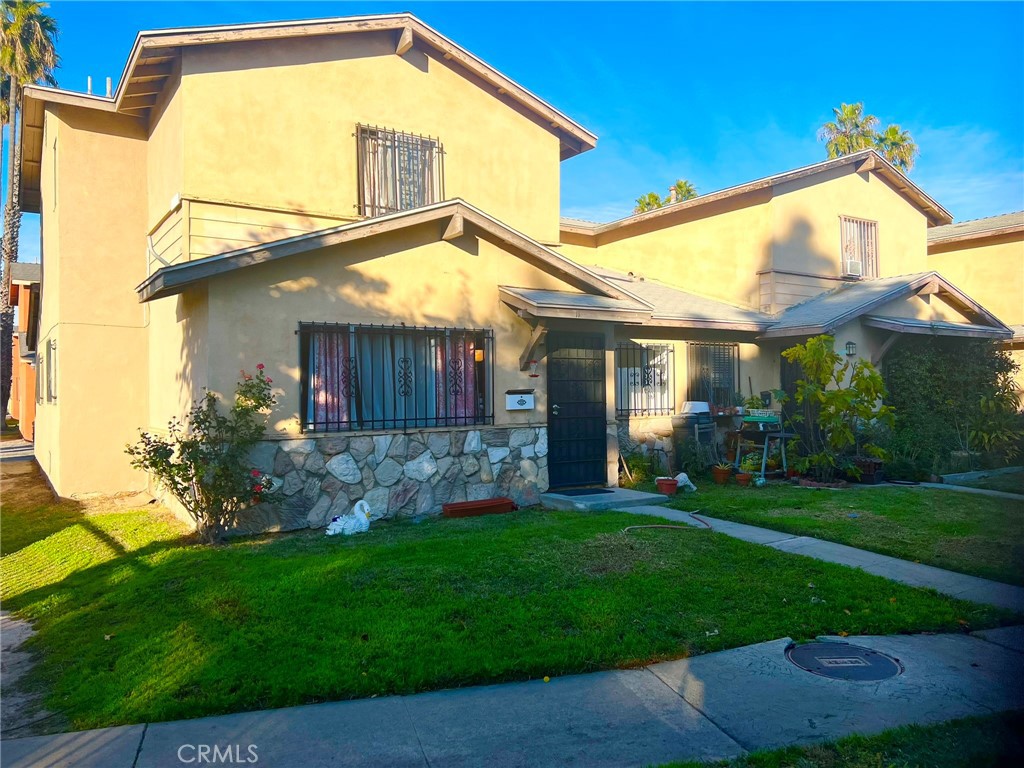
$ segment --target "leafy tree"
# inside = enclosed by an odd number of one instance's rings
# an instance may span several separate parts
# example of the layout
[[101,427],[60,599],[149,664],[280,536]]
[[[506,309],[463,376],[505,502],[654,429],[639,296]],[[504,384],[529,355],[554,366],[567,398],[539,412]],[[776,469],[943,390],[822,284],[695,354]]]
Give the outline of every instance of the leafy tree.
[[[801,425],[801,436],[806,454],[796,462],[799,469],[810,472],[819,482],[831,482],[840,469],[856,475],[858,471],[852,461],[852,449],[857,448],[858,435],[866,423],[891,427],[893,420],[893,409],[881,403],[886,392],[882,376],[870,362],[861,359],[852,364],[834,351],[834,336],[820,335],[785,350],[781,353],[789,362],[800,364],[803,377],[797,380],[794,401],[800,409],[790,418]],[[885,452],[879,447],[868,442],[858,446],[867,453],[880,458]]]
[[650,192],[637,198],[634,213],[641,213],[660,208],[665,204],[662,198],[655,192]]
[[683,179],[678,179],[670,189],[670,198],[673,191],[675,194],[675,202],[679,202],[694,198],[698,196],[697,190],[691,182]]
[[875,145],[876,129],[879,121],[875,116],[864,113],[864,103],[848,104],[842,103],[839,109],[833,108],[835,120],[825,123],[819,131],[819,138],[825,141],[828,158],[832,159],[851,154],[866,149],[871,148]]
[[240,512],[249,504],[276,500],[271,478],[251,465],[249,454],[264,434],[267,412],[277,403],[271,389],[272,380],[264,375],[264,365],[259,364],[255,375],[248,374],[243,370],[235,391],[234,402],[227,414],[221,413],[218,396],[207,390],[203,398],[195,404],[184,425],[175,418],[169,422],[166,437],[142,431],[139,441],[126,447],[132,466],[150,473],[176,499],[195,521],[200,538],[207,543],[217,543],[235,522]]
[[884,131],[877,134],[875,140],[875,146],[888,161],[904,172],[909,172],[913,167],[919,151],[918,147],[908,132],[901,129],[899,125],[891,124]]
[[909,132],[905,131],[898,124],[890,124],[881,133],[877,129],[879,122],[875,115],[865,114],[863,103],[843,104],[838,109],[832,108],[836,120],[825,123],[819,131],[819,139],[825,141],[828,158],[833,159],[867,149],[875,149],[900,170],[907,172],[912,169],[919,151]]
[[635,202],[634,213],[640,213],[660,208],[675,202],[679,202],[697,197],[698,193],[695,186],[689,181],[684,179],[678,179],[669,189],[669,195],[663,199],[657,192],[650,192],[638,198]]
[[8,127],[7,187],[2,244],[2,272],[0,276],[0,403],[5,425],[11,386],[12,360],[13,310],[10,301],[10,266],[18,258],[18,238],[21,220],[20,189],[21,144],[16,133],[21,89],[23,85],[42,82],[51,85],[57,85],[53,73],[59,62],[55,47],[58,32],[55,20],[43,12],[47,7],[45,3],[16,0],[3,0],[0,10],[0,71],[5,82],[6,108],[2,111],[3,122]]

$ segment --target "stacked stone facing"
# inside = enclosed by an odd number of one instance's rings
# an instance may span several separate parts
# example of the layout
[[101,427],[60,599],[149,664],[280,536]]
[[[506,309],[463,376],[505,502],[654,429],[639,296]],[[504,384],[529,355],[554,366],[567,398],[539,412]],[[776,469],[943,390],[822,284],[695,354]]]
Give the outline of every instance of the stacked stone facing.
[[508,496],[519,506],[535,505],[548,486],[546,427],[492,428],[442,431],[433,430],[381,435],[344,435],[261,442],[250,455],[254,467],[273,476],[274,487],[284,498],[279,504],[258,504],[244,511],[235,529],[239,533],[293,530],[306,527],[317,528],[327,525],[334,516],[348,513],[361,498],[371,506],[371,520],[408,516],[441,514],[444,503]]

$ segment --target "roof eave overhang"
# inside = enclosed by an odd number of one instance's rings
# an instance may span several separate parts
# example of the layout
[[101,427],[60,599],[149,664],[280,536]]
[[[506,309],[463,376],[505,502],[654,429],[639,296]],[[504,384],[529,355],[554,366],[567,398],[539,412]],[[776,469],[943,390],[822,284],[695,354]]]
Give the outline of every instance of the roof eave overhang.
[[611,231],[665,217],[672,214],[700,208],[712,203],[765,189],[773,189],[778,185],[821,173],[846,165],[852,165],[857,173],[876,172],[896,188],[898,192],[924,213],[930,226],[948,224],[953,221],[951,214],[874,150],[868,150],[845,157],[838,158],[693,198],[688,200],[670,204],[654,210],[632,215],[615,221],[590,227],[563,224],[560,228],[562,232],[585,236],[596,237]]
[[[512,100],[531,112],[560,138],[560,159],[566,159],[596,147],[598,137],[562,112],[456,43],[409,13],[398,13],[321,19],[143,31],[137,34],[113,99],[120,110],[135,79],[138,66],[146,66],[154,53],[159,59],[164,51],[194,46],[244,41],[279,39],[289,37],[389,31],[396,32],[396,54],[402,55],[418,41],[430,47],[446,60],[462,67],[494,89],[494,96]],[[165,67],[164,76],[171,77],[171,68]]]
[[[456,217],[461,217],[461,226],[472,225],[480,237],[521,255],[530,262],[559,276],[571,285],[593,291],[599,295],[622,300],[637,301],[635,297],[587,269],[506,225],[463,200],[457,198],[411,210],[363,220],[254,246],[206,258],[162,267],[135,288],[141,302],[177,294],[202,281],[246,267],[268,262],[292,255],[359,240],[414,226],[435,222],[450,222]],[[439,230],[438,239],[446,239]]]
[[921,335],[944,336],[997,339],[1008,340],[1013,338],[1013,333],[1010,329],[1005,327],[1001,328],[957,327],[957,324],[947,323],[924,324],[903,321],[898,318],[878,317],[868,317],[861,318],[863,324],[870,327],[902,333]]

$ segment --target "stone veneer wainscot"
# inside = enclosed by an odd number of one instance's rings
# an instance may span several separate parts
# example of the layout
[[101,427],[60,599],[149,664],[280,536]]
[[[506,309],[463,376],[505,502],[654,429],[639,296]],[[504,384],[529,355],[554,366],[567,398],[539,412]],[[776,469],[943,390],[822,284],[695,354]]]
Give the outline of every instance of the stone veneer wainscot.
[[362,435],[333,435],[281,441],[263,441],[251,452],[252,466],[274,476],[274,486],[285,496],[281,504],[262,504],[249,508],[240,517],[235,532],[249,533],[323,527],[336,515],[347,514],[358,500],[365,499],[371,508],[371,519],[441,514],[443,503],[508,496],[520,507],[539,503],[539,495],[548,489],[547,434],[546,427],[494,428],[479,429],[428,430],[396,434]]

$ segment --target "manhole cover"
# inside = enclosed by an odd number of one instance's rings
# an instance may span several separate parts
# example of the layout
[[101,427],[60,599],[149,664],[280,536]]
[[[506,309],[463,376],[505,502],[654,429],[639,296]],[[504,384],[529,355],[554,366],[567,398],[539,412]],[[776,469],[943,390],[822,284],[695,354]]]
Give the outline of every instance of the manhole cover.
[[847,643],[831,642],[791,645],[786,651],[787,658],[798,667],[815,674],[836,679],[858,681],[876,681],[893,677],[904,671],[898,660],[876,651]]

